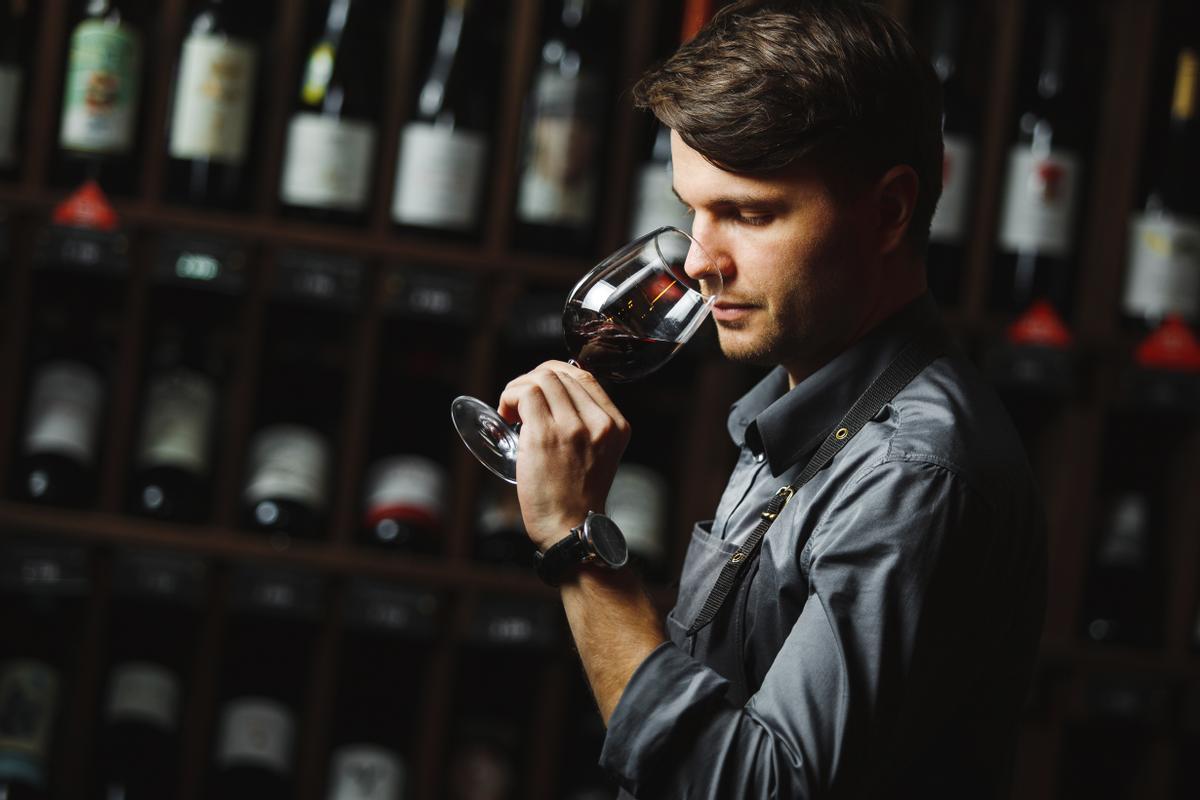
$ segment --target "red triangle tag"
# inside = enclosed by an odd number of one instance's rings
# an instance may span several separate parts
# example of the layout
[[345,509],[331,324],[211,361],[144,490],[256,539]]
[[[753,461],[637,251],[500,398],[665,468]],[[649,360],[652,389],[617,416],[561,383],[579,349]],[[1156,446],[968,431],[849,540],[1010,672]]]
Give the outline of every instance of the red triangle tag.
[[101,188],[95,180],[88,180],[82,186],[55,208],[52,221],[57,225],[103,231],[113,231],[119,227],[119,219]]
[[1138,346],[1135,352],[1135,359],[1138,365],[1150,369],[1173,370],[1187,372],[1200,372],[1200,342],[1179,315],[1169,315],[1160,327],[1144,339]]
[[1073,338],[1069,330],[1051,304],[1045,300],[1036,300],[1025,313],[1008,326],[1006,333],[1009,342],[1013,344],[1051,347],[1065,349],[1071,346]]

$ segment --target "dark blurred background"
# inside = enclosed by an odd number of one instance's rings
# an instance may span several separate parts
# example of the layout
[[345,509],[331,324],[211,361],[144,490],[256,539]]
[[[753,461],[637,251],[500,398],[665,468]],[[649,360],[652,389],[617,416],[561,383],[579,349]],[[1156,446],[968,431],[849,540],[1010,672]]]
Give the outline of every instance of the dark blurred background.
[[[506,380],[546,358],[564,358],[560,314],[567,289],[598,257],[659,224],[688,224],[671,192],[665,133],[630,104],[629,89],[645,66],[669,54],[714,12],[712,0],[0,0],[0,796],[8,798],[607,798],[615,789],[595,765],[603,735],[554,595],[535,580],[512,490],[479,468],[447,423],[449,401],[461,393],[495,400]],[[1200,15],[1193,0],[887,0],[928,54],[946,90],[944,191],[928,261],[931,286],[958,338],[1010,404],[1041,484],[1052,533],[1050,603],[1038,678],[1023,726],[1014,798],[1200,798],[1200,436],[1200,349],[1191,330],[1200,319],[1200,129],[1196,117]],[[760,375],[721,361],[709,330],[654,377],[612,391],[636,431],[609,504],[666,610],[692,521],[710,517],[735,452],[724,429],[727,407]]]

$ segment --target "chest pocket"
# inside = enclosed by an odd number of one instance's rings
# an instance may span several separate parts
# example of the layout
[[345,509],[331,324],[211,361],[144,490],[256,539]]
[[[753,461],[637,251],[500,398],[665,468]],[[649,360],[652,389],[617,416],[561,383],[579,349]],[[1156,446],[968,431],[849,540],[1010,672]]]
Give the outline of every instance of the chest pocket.
[[682,569],[680,581],[681,591],[675,606],[667,616],[667,632],[673,642],[690,654],[694,655],[695,640],[688,643],[686,633],[698,616],[717,581],[723,567],[737,550],[737,546],[731,542],[715,537],[712,532],[713,520],[697,523],[694,527]]

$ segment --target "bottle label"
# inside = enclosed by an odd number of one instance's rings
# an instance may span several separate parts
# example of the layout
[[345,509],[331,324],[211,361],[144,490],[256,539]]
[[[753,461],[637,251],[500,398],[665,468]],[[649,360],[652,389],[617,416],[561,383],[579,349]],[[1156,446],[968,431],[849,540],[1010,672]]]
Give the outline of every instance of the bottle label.
[[386,749],[369,745],[348,745],[334,752],[331,778],[329,786],[328,800],[401,800],[404,775],[403,763],[396,754]]
[[126,153],[132,149],[135,129],[141,57],[139,36],[130,27],[91,20],[80,23],[72,36],[65,89],[60,144],[67,149],[98,153]]
[[70,362],[53,362],[41,368],[34,380],[30,401],[24,452],[29,454],[56,453],[75,458],[86,464],[91,464],[95,459],[102,390],[100,380],[92,370],[81,364]]
[[451,129],[426,123],[413,122],[405,127],[400,147],[392,209],[393,219],[398,223],[456,230],[470,230],[478,224],[484,185],[487,138],[478,132]]
[[21,659],[0,664],[0,779],[13,778],[23,780],[40,789],[45,788],[45,769],[58,701],[59,682],[56,671],[43,662]]
[[1200,220],[1155,214],[1139,214],[1132,219],[1130,232],[1129,261],[1123,304],[1127,312],[1138,317],[1159,318],[1176,313],[1194,322],[1200,321]]
[[174,675],[160,666],[149,663],[130,662],[116,666],[113,671],[106,715],[110,721],[140,721],[171,732],[176,729],[178,718],[179,684]]
[[286,204],[308,207],[360,211],[367,207],[376,137],[375,126],[366,122],[334,119],[316,113],[302,112],[293,116],[288,131],[285,162],[281,188],[281,198]]
[[216,408],[215,390],[210,380],[202,374],[187,369],[176,369],[155,378],[149,387],[146,417],[142,429],[137,463],[143,467],[174,466],[202,476],[208,470],[210,451],[210,435]]
[[243,765],[261,767],[280,774],[287,774],[291,771],[294,724],[292,714],[282,705],[264,698],[246,698],[233,701],[226,706],[222,715],[216,761],[219,767],[229,767]]
[[207,159],[240,165],[246,156],[258,55],[253,44],[215,35],[193,35],[183,45],[170,138],[170,156],[182,159]]
[[1127,494],[1118,498],[1110,509],[1106,530],[1098,554],[1098,561],[1104,566],[1138,568],[1144,565],[1146,558],[1149,510],[1146,498],[1138,494]]
[[265,429],[256,436],[250,446],[249,481],[244,492],[244,498],[250,505],[268,499],[288,499],[319,509],[325,508],[329,455],[328,446],[320,434],[305,428],[283,425]]
[[527,223],[584,227],[590,223],[594,211],[596,174],[596,158],[599,142],[598,121],[602,86],[595,76],[583,73],[573,77],[565,76],[556,71],[542,70],[534,91],[534,120],[529,131],[518,196],[518,219]]
[[685,207],[673,193],[673,178],[671,166],[654,160],[643,165],[638,173],[630,233],[630,240],[663,226],[672,226],[690,232],[692,221]]
[[22,73],[19,68],[8,65],[0,65],[0,168],[8,168],[15,166],[17,157],[16,148],[16,133],[19,122],[18,117],[20,93],[22,82]]
[[958,244],[965,240],[975,157],[975,147],[973,142],[962,136],[954,134],[944,134],[943,182],[942,193],[931,223],[930,240],[942,244]]
[[1080,159],[1070,151],[1054,150],[1047,154],[1035,154],[1028,146],[1016,145],[1010,152],[1004,204],[1000,229],[1000,244],[1009,252],[1034,251],[1055,257],[1067,257],[1071,254],[1081,167]]
[[374,463],[367,476],[366,508],[368,525],[372,525],[382,519],[400,518],[435,527],[442,517],[446,503],[447,480],[444,470],[430,459],[414,456],[387,459]]
[[607,512],[623,533],[630,551],[652,562],[660,562],[665,556],[665,531],[667,508],[667,483],[661,475],[650,468],[634,464],[622,464],[618,469],[608,497]]

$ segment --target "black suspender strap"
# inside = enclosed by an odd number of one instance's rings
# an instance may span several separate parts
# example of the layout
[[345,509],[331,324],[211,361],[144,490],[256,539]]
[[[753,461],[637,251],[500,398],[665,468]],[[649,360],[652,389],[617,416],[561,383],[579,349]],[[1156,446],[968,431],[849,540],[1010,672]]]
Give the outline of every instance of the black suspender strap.
[[921,371],[945,352],[946,348],[942,332],[930,328],[908,343],[856,401],[835,429],[828,435],[794,483],[783,487],[771,498],[754,531],[725,564],[701,611],[686,634],[693,635],[712,621],[737,583],[745,566],[755,555],[766,533],[792,496],[831,460],[862,427],[875,416]]

